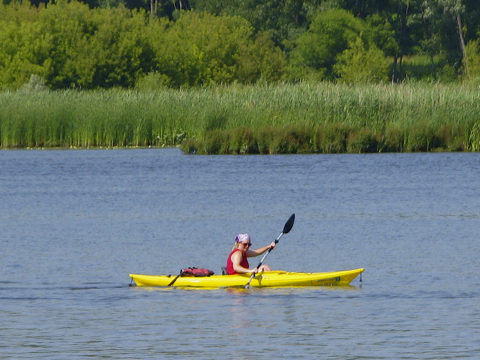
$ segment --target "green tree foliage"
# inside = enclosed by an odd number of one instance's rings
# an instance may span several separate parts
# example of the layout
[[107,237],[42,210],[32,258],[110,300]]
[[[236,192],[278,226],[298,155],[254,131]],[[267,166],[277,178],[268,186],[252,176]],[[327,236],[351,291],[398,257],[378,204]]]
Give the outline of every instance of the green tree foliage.
[[[93,64],[95,71],[91,76],[91,83],[93,87],[111,87],[115,86],[132,87],[138,77],[152,70],[154,57],[151,41],[146,30],[148,22],[143,11],[135,11],[131,12],[122,7],[117,9],[103,9],[96,12],[96,20],[98,28],[91,42],[91,52],[88,56],[88,61]],[[158,30],[162,30],[161,25]]]
[[366,32],[365,36],[369,37],[368,42],[374,44],[388,56],[392,57],[399,52],[399,45],[396,41],[395,36],[395,31],[392,25],[387,18],[383,17],[378,14],[369,15],[365,20],[367,27],[370,31]]
[[25,83],[29,80],[31,74],[37,74],[42,77],[46,76],[51,64],[51,60],[49,54],[52,50],[49,41],[50,36],[45,33],[43,25],[37,21],[40,11],[31,10],[29,6],[17,3],[13,3],[8,6],[2,6],[0,13],[0,47],[2,50],[0,53],[0,87],[18,87]]
[[468,78],[480,80],[480,40],[476,40],[474,41],[470,41],[466,46],[466,53],[467,57],[466,60],[468,68]]
[[[443,55],[448,59],[450,65],[454,65],[458,68],[461,64],[462,58],[462,53],[459,44],[457,26],[457,15],[460,10],[459,0],[424,0],[421,5],[417,18],[421,19],[422,24],[420,38],[418,42],[421,53],[429,56],[431,60],[432,71],[432,75],[435,76],[437,69],[435,67],[435,56],[439,54]],[[453,2],[457,3],[454,7]]]
[[271,32],[275,43],[280,45],[301,29],[305,29],[307,22],[307,12],[304,5],[308,1],[298,0],[244,0],[240,1],[236,0],[192,0],[191,3],[194,9],[201,12],[205,11],[213,14],[220,15],[239,16],[245,19],[252,25],[255,30],[260,32],[267,31]]
[[84,4],[75,2],[69,3],[61,1],[54,5],[47,5],[46,9],[39,12],[39,20],[33,24],[41,24],[41,32],[38,36],[43,36],[43,42],[49,50],[45,55],[48,66],[43,74],[37,74],[44,77],[49,85],[55,88],[65,88],[73,86],[87,86],[90,73],[94,71],[92,64],[88,61],[87,57],[90,52],[90,42],[97,28],[95,23],[91,16],[89,8]]
[[167,75],[175,86],[190,86],[224,82],[229,83],[235,79],[238,64],[236,60],[240,53],[241,46],[247,46],[246,42],[252,34],[252,30],[247,21],[238,17],[226,18],[219,17],[208,14],[199,14],[191,12],[182,14],[178,21],[168,29],[163,38],[157,38],[156,54],[159,71]]
[[162,38],[158,38],[155,46],[157,66],[156,70],[168,76],[172,85],[179,87],[239,82],[244,83],[253,83],[261,79],[267,81],[276,81],[282,78],[286,70],[286,62],[280,50],[276,48],[267,34],[261,34],[257,37],[253,37],[253,29],[247,21],[239,17],[215,16],[207,13],[185,12],[180,17],[166,32]]
[[335,9],[319,13],[312,22],[307,32],[300,36],[296,42],[296,46],[291,55],[291,63],[294,68],[294,76],[301,78],[305,77],[304,69],[307,69],[306,74],[311,74],[316,71],[322,79],[333,79],[335,75],[333,68],[336,63],[338,55],[348,48],[349,44],[355,41],[357,37],[361,36],[367,28],[366,24],[360,19],[356,18],[347,11],[340,9]]
[[148,22],[144,12],[130,11],[122,7],[111,9],[90,9],[87,5],[73,1],[68,3],[58,0],[58,2],[39,9],[16,4],[9,9],[15,16],[9,19],[4,18],[0,20],[6,31],[0,33],[0,46],[5,50],[0,57],[0,87],[18,87],[27,81],[33,74],[43,77],[50,88],[65,88],[76,87],[87,88],[102,87],[107,88],[117,86],[128,87],[133,85],[138,76],[151,70],[153,61],[153,52],[149,37],[145,31]]
[[[379,49],[393,59],[392,78],[397,81],[420,72],[418,71],[407,73],[403,67],[405,57],[420,55],[429,57],[429,67],[430,77],[436,79],[444,66],[459,69],[463,58],[460,34],[464,35],[467,42],[479,25],[479,4],[472,0],[294,0],[248,0],[239,2],[231,0],[192,0],[193,8],[216,14],[238,15],[248,20],[256,31],[270,31],[276,43],[287,51],[292,48],[291,44],[298,36],[302,37],[307,28],[312,28],[317,14],[331,10],[344,10],[356,18],[365,20],[371,32],[368,42],[374,42]],[[312,66],[301,69],[296,68],[295,74],[299,72],[321,79],[330,78],[330,72],[327,66],[312,71]],[[295,64],[299,58],[295,54],[291,54]],[[440,57],[441,61],[436,60]]]
[[255,35],[252,27],[246,20],[239,17],[217,16],[205,13],[183,12],[177,21],[173,22],[166,19],[150,17],[145,11],[131,11],[123,7],[90,9],[88,5],[77,2],[59,2],[38,8],[19,3],[3,7],[0,25],[4,31],[0,32],[0,46],[5,50],[0,53],[0,88],[17,88],[28,82],[32,74],[40,76],[50,88],[91,88],[132,87],[149,73],[157,74],[164,85],[179,87],[238,82],[253,83],[260,80],[269,82],[280,80],[285,77],[287,66],[283,53],[275,46],[268,33],[259,33]]
[[[286,79],[307,79],[355,82],[367,72],[367,79],[384,79],[383,66],[374,70],[382,62],[381,52],[391,63],[389,78],[396,82],[408,79],[447,82],[470,74],[469,66],[475,67],[475,62],[468,60],[466,43],[472,48],[480,35],[480,2],[476,0],[244,0],[120,0],[31,0],[0,0],[0,88],[18,88],[30,81],[33,75],[40,77],[49,88],[70,88],[150,87],[154,85],[181,87],[223,83],[254,83],[258,81],[272,82]],[[364,69],[354,68],[363,61],[370,65]],[[380,71],[374,77],[372,71]]]
[[276,47],[268,32],[264,32],[257,35],[249,47],[244,47],[241,55],[238,59],[239,63],[238,74],[238,80],[242,83],[247,84],[254,83],[258,81],[267,82],[277,82],[286,79],[288,71],[287,68],[287,62],[284,55],[278,47]]
[[340,54],[337,58],[337,62],[334,66],[334,72],[339,76],[339,82],[351,84],[364,83],[362,84],[373,83],[379,83],[388,81],[390,63],[384,55],[384,53],[373,44],[368,48],[362,38],[358,37],[355,41],[349,44],[349,47]]

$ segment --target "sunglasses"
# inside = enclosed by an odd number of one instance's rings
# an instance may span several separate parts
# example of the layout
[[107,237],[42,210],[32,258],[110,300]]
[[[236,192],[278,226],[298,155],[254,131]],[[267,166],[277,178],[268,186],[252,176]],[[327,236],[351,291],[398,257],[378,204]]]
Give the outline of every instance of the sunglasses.
[[248,246],[249,247],[253,244],[251,242],[247,243],[242,243],[244,242],[240,243],[243,244],[246,248]]

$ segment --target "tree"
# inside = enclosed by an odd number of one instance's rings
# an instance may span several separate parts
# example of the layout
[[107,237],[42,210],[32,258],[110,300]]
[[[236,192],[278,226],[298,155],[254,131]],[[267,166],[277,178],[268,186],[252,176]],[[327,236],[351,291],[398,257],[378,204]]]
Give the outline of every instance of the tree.
[[[284,59],[279,49],[275,47],[268,34],[261,34],[256,38],[253,34],[254,30],[246,20],[239,17],[217,16],[206,13],[190,12],[183,12],[178,20],[169,27],[163,38],[158,38],[155,47],[157,62],[156,71],[168,76],[174,86],[179,87],[226,83],[231,83],[236,81],[245,82],[255,82],[261,78],[267,81],[275,81],[282,76],[280,73],[286,68]],[[271,64],[276,65],[276,70],[271,70]]]
[[462,53],[462,60],[464,67],[466,73],[468,74],[468,66],[467,59],[465,42],[463,32],[462,19],[462,15],[465,10],[465,6],[463,5],[461,0],[439,0],[439,2],[443,8],[445,14],[450,17],[456,25],[456,28],[458,36],[458,43]]
[[116,86],[125,87],[133,87],[137,78],[152,71],[154,66],[154,52],[151,39],[147,31],[152,25],[144,11],[130,11],[122,7],[115,9],[99,9],[93,14],[98,28],[89,43],[88,61],[92,64],[94,71],[92,75],[92,86],[108,88]]
[[306,74],[313,70],[321,74],[321,77],[325,79],[334,79],[335,75],[333,68],[337,60],[337,56],[347,49],[350,43],[363,34],[366,29],[365,23],[360,19],[356,18],[347,11],[339,9],[320,12],[313,20],[308,31],[299,37],[295,43],[295,47],[291,54],[291,62],[296,76],[302,77],[302,73]]
[[17,88],[29,81],[31,75],[37,75],[43,79],[47,75],[51,67],[51,53],[52,49],[49,35],[45,33],[43,25],[38,21],[40,14],[39,10],[31,7],[28,3],[23,4],[19,3],[12,3],[7,6],[0,4],[0,47],[3,51],[0,51],[0,88]]
[[337,62],[334,66],[334,71],[339,77],[338,81],[344,83],[352,84],[361,83],[377,83],[389,81],[389,72],[390,62],[385,57],[384,53],[373,44],[369,46],[365,44],[361,37],[357,37],[355,41],[349,44],[349,47],[340,54],[337,58]]
[[290,39],[298,33],[298,29],[303,29],[307,26],[306,10],[304,5],[307,1],[299,0],[245,0],[241,1],[233,0],[191,0],[192,8],[201,12],[206,12],[217,15],[239,16],[247,20],[253,27],[255,32],[262,32],[269,31],[272,35],[273,40],[277,46],[283,46],[285,40]]
[[465,46],[462,27],[461,14],[464,8],[460,0],[424,0],[420,7],[420,11],[418,15],[422,22],[422,31],[418,42],[423,53],[427,54],[430,58],[431,66],[431,73],[434,78],[439,70],[435,61],[435,57],[445,58],[445,64],[438,64],[442,67],[448,65],[458,70],[464,61],[465,57]]
[[471,79],[474,78],[480,78],[480,40],[476,39],[478,40],[473,40],[469,42],[466,46],[466,62],[468,69],[467,77]]
[[249,84],[259,81],[272,82],[277,82],[286,79],[287,75],[287,62],[281,49],[275,45],[269,32],[264,32],[257,35],[253,41],[248,43],[248,46],[242,46],[238,59],[238,65],[237,79],[240,83]]
[[58,1],[44,8],[28,7],[13,5],[12,20],[0,19],[0,26],[6,30],[0,33],[0,45],[4,51],[0,55],[0,87],[12,87],[17,88],[29,81],[31,75],[37,75],[45,79],[46,85],[52,88],[68,88],[72,87],[91,88],[100,87],[107,88],[116,86],[127,87],[133,86],[137,78],[151,71],[153,66],[153,52],[150,38],[146,30],[152,27],[144,11],[129,11],[122,6],[114,9],[89,9],[88,5],[73,1],[69,2]]

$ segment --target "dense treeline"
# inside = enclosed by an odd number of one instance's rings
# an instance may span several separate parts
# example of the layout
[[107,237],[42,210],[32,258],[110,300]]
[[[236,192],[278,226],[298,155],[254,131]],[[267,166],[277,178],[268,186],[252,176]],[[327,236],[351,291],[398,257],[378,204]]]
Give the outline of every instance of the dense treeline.
[[17,89],[23,86],[56,89],[80,88],[87,89],[122,87],[143,90],[163,87],[182,88],[203,85],[239,83],[243,84],[309,81],[328,81],[348,83],[374,83],[422,80],[449,82],[480,77],[480,2],[472,0],[328,0],[189,0],[169,1],[117,0],[59,1],[47,3],[3,0],[0,9],[0,89]]
[[201,85],[213,83],[254,82],[263,79],[267,81],[278,81],[285,75],[286,62],[280,50],[276,48],[267,34],[253,34],[253,30],[246,20],[238,17],[218,17],[204,13],[184,13],[175,23],[165,19],[151,18],[143,11],[131,11],[121,7],[104,9],[100,8],[90,9],[87,5],[76,2],[60,2],[54,5],[37,8],[15,3],[3,7],[0,16],[0,49],[0,88],[17,88],[29,82],[37,87],[42,80],[45,86],[55,89],[68,88],[100,88],[146,86],[168,86],[179,87]]

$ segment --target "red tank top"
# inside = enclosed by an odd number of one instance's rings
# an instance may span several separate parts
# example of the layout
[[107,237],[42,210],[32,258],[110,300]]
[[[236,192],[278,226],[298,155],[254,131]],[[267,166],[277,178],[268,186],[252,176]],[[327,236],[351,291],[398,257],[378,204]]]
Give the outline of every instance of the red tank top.
[[[233,269],[233,263],[231,259],[232,254],[237,251],[242,251],[239,249],[234,249],[230,254],[228,257],[227,262],[226,270],[229,275],[233,275],[238,273]],[[239,264],[243,267],[248,269],[249,268],[249,264],[246,256],[243,254],[241,263]]]

